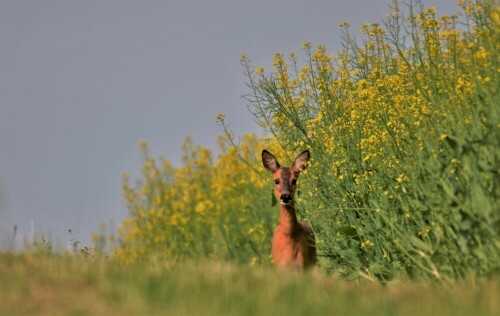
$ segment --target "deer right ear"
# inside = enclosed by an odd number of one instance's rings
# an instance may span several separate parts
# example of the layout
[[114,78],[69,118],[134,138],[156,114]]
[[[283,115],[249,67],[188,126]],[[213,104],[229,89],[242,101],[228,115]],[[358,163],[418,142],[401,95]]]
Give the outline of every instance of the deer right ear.
[[270,171],[273,172],[279,169],[280,167],[280,165],[277,160],[271,153],[266,150],[263,150],[262,153],[262,161],[265,168]]
[[306,169],[310,158],[310,153],[308,150],[304,150],[299,156],[298,155],[292,166],[292,168],[295,172],[300,173]]

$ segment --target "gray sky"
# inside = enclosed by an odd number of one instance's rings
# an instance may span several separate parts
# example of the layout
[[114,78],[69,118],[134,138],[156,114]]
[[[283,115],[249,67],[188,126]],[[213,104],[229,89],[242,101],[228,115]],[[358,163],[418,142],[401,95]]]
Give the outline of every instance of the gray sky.
[[[388,1],[362,0],[279,1],[199,0],[158,1],[96,0],[90,1],[0,0],[0,245],[9,245],[14,225],[18,225],[18,244],[29,234],[31,222],[52,241],[68,245],[71,238],[66,230],[72,229],[74,238],[88,245],[90,234],[96,230],[99,223],[114,220],[117,225],[128,213],[121,196],[121,172],[126,171],[136,177],[139,173],[141,161],[137,145],[140,140],[148,140],[153,156],[163,155],[176,164],[180,161],[180,146],[185,136],[192,136],[194,142],[216,149],[216,136],[221,132],[215,122],[215,113],[225,111],[235,133],[259,132],[240,95],[248,93],[239,58],[246,51],[255,64],[270,67],[272,55],[277,51],[286,52],[299,51],[303,42],[312,41],[314,45],[325,44],[330,52],[338,51],[341,35],[337,24],[348,19],[355,34],[363,22],[379,22],[388,12]],[[425,1],[445,13],[457,11],[455,0]]]

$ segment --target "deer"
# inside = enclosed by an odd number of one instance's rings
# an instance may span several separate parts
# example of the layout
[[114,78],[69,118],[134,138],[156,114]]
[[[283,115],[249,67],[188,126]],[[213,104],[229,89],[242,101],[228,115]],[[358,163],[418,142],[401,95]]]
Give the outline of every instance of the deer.
[[272,246],[271,253],[274,264],[277,268],[294,268],[298,270],[304,270],[315,266],[316,262],[316,246],[314,232],[310,225],[302,221],[298,221],[294,205],[294,196],[299,174],[306,169],[310,158],[310,152],[306,150],[299,154],[293,163],[290,167],[282,167],[274,156],[268,150],[262,150],[262,161],[265,168],[272,173],[275,186],[275,194],[280,205],[280,224],[276,227],[272,241]]

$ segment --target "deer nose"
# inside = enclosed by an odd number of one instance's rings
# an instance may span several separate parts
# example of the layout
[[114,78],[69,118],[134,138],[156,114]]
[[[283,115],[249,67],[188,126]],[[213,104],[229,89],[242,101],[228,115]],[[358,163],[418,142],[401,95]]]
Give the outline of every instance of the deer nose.
[[286,204],[287,204],[291,201],[291,197],[292,198],[290,194],[286,193],[282,194],[280,196],[281,203],[282,202]]

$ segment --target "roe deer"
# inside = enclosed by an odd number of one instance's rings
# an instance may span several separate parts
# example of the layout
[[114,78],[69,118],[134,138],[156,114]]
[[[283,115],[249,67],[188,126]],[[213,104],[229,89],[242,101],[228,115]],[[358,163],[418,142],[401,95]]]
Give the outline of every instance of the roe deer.
[[298,176],[307,166],[311,154],[306,150],[299,155],[290,167],[281,167],[276,158],[266,150],[262,150],[262,157],[263,164],[266,169],[272,172],[275,185],[275,193],[280,204],[280,224],[275,230],[272,245],[272,256],[274,263],[277,267],[294,267],[300,269],[311,267],[316,264],[316,249],[314,233],[311,227],[306,223],[297,220],[294,204],[294,195]]

